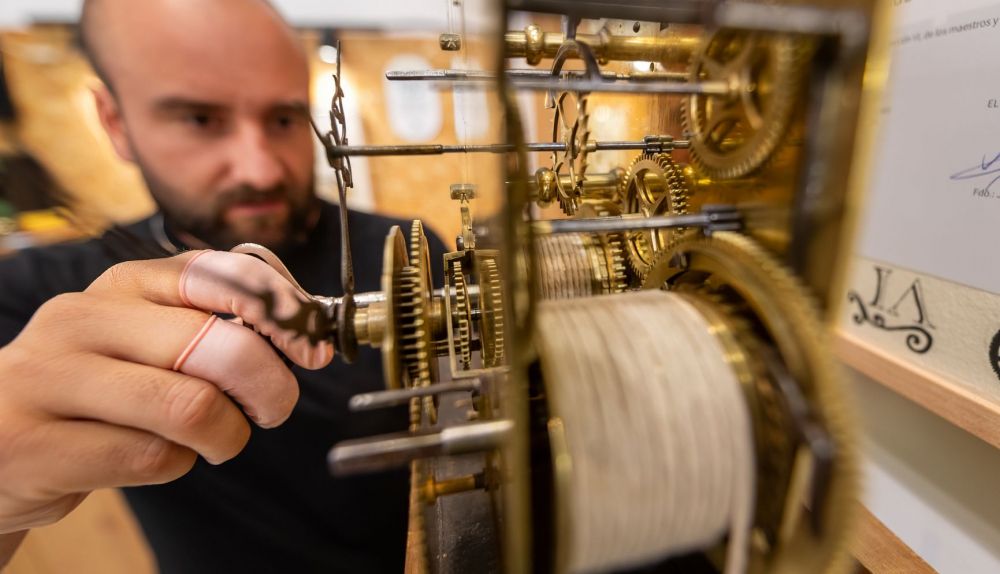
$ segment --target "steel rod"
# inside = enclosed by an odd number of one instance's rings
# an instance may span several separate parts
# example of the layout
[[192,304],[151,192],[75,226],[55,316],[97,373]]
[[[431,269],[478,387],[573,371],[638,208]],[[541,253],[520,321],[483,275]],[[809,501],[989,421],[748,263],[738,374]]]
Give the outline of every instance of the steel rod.
[[[392,81],[445,81],[472,82],[488,82],[496,80],[496,75],[490,72],[477,70],[437,69],[430,70],[413,70],[387,71],[385,75],[386,79]],[[629,74],[610,72],[601,72],[601,79],[608,82],[620,81],[638,83],[644,83],[658,81],[685,81],[689,78],[688,74],[681,72],[658,72],[654,71]],[[505,73],[515,87],[521,79],[577,79],[586,77],[586,73],[582,71],[567,71],[554,78],[550,72],[544,70],[522,69],[507,69]]]
[[653,81],[637,83],[614,83],[591,79],[569,80],[554,79],[528,79],[511,82],[512,87],[520,90],[543,91],[561,91],[648,94],[675,94],[688,95],[692,94],[726,96],[733,94],[736,90],[730,83],[720,81],[700,82],[675,82]]
[[388,407],[405,404],[412,398],[431,396],[451,392],[476,391],[481,387],[478,379],[465,380],[434,384],[429,386],[404,389],[397,389],[353,395],[349,401],[349,409],[356,412]]
[[[513,144],[442,145],[438,144],[422,145],[397,145],[331,146],[326,149],[331,157],[353,156],[397,156],[420,155],[438,155],[454,153],[506,153],[516,150]],[[644,150],[654,148],[658,145],[669,148],[685,149],[691,146],[688,140],[664,140],[660,143],[644,141],[590,141],[586,147],[587,152],[618,150]],[[526,150],[534,152],[552,152],[565,151],[565,143],[547,142],[526,143]]]
[[424,431],[397,433],[344,441],[335,446],[328,454],[328,467],[335,476],[341,476],[380,471],[401,467],[416,459],[438,456],[488,451],[500,447],[513,431],[513,420],[497,420],[493,421],[471,423],[447,428],[439,431]]
[[569,233],[600,233],[649,230],[684,227],[707,227],[722,226],[729,229],[740,224],[742,220],[741,214],[732,209],[720,209],[716,208],[709,211],[693,214],[654,216],[648,217],[637,214],[595,218],[544,220],[532,222],[534,233],[546,235]]

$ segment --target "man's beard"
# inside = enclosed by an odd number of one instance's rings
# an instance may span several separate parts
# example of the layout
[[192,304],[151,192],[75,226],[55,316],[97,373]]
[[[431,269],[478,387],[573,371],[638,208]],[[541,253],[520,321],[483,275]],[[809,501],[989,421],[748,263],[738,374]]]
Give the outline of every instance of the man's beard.
[[[307,233],[315,223],[315,215],[319,201],[315,193],[313,180],[304,190],[292,190],[282,184],[265,190],[243,185],[224,191],[211,198],[212,205],[209,211],[193,210],[177,201],[179,194],[170,186],[154,175],[141,161],[136,161],[151,195],[162,213],[168,230],[179,236],[188,235],[214,249],[227,250],[241,243],[250,242],[259,243],[277,252],[282,252],[295,245],[305,241]],[[266,202],[282,202],[288,206],[288,215],[283,222],[275,222],[272,218],[262,217],[256,220],[249,218],[250,227],[240,230],[234,229],[225,219],[227,210],[234,205],[245,204],[262,204]]]

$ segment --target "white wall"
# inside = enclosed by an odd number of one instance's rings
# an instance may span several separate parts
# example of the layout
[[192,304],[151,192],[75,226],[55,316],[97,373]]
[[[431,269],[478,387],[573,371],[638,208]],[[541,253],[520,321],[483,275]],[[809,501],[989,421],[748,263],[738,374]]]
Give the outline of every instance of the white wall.
[[[359,2],[346,0],[271,0],[294,25],[315,27],[366,28],[444,31],[447,26],[447,0],[380,0]],[[77,20],[83,0],[0,0],[0,28],[22,26],[38,20],[63,22]],[[489,17],[486,0],[466,0],[468,25],[478,29]]]
[[941,574],[989,574],[1000,572],[1000,451],[869,379],[856,374],[856,387],[865,429],[866,479],[864,499],[870,510],[905,543]]

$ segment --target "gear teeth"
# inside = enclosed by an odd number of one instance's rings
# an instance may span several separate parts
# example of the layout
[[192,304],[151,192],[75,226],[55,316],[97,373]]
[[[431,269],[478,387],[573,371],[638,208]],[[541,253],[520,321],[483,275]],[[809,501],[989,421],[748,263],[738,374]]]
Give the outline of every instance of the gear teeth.
[[480,302],[482,319],[480,333],[484,367],[489,368],[504,364],[505,359],[504,311],[502,292],[502,284],[497,263],[494,259],[485,258],[480,261],[481,267]]
[[423,248],[425,241],[425,236],[421,220],[414,220],[411,226],[410,239],[410,256],[409,261],[412,266],[420,266],[424,260]]
[[627,290],[629,285],[629,276],[625,261],[626,260],[624,242],[621,235],[617,233],[607,234],[605,241],[605,255],[607,259],[610,270],[611,283],[610,288],[610,293],[621,293]]
[[[793,116],[804,79],[803,68],[814,52],[815,44],[805,39],[777,35],[761,47],[759,35],[723,30],[704,40],[701,50],[696,52],[689,65],[690,81],[701,82],[713,79],[702,75],[701,60],[710,56],[716,46],[741,39],[750,45],[745,50],[761,49],[767,51],[776,85],[767,95],[771,99],[763,113],[764,124],[756,130],[751,129],[734,148],[724,150],[709,142],[704,132],[709,129],[711,120],[706,116],[707,102],[721,96],[690,95],[681,101],[682,125],[692,141],[691,150],[692,161],[700,172],[714,179],[731,179],[746,176],[762,168],[769,160],[784,139]],[[711,108],[729,112],[733,104],[721,104]],[[750,77],[755,79],[757,71],[751,70]],[[762,83],[750,80],[758,86]]]
[[[410,238],[410,265],[404,266],[397,275],[399,299],[397,308],[400,354],[404,368],[410,380],[410,387],[427,386],[433,383],[433,352],[436,348],[432,339],[428,296],[431,289],[426,264],[426,240],[422,224],[418,219],[412,223]],[[436,423],[436,410],[432,397],[424,397],[420,403],[430,425]],[[421,416],[419,412],[415,415],[412,411],[410,416]]]
[[411,267],[403,270],[400,276],[400,292],[404,295],[404,299],[399,305],[400,324],[405,327],[400,337],[402,344],[402,355],[411,379],[412,386],[424,386],[430,384],[430,371],[425,366],[429,361],[428,349],[425,343],[426,319],[424,315],[424,306],[420,276],[418,271]]
[[[430,290],[430,281],[426,264],[426,242],[421,221],[415,220],[411,226],[409,242],[409,261],[394,275],[395,311],[399,352],[404,374],[409,380],[409,387],[426,386],[432,384],[433,372],[431,366],[435,344],[431,339],[429,314],[427,294]],[[427,460],[414,460],[410,467],[410,488],[409,521],[411,528],[407,543],[407,554],[413,558],[419,571],[430,571],[426,524],[424,514],[426,505],[422,499],[420,490],[427,480]],[[409,405],[409,429],[415,431],[436,424],[437,415],[433,397],[411,398]]]
[[[553,128],[553,142],[565,144],[566,148],[563,152],[552,152],[553,170],[555,174],[556,197],[563,212],[569,216],[575,215],[579,208],[582,195],[589,154],[586,147],[590,137],[589,120],[587,109],[587,93],[563,92],[558,96]],[[571,97],[576,100],[576,116],[573,125],[562,131],[559,124],[565,115],[564,101]],[[570,187],[562,185],[560,177],[565,169],[569,173]]]
[[[687,179],[679,165],[667,154],[641,154],[632,161],[626,173],[626,184],[622,207],[622,213],[653,215],[679,215],[688,213],[688,188]],[[670,230],[640,232],[624,235],[623,239],[629,271],[641,282],[655,259],[658,252],[663,250],[664,244],[655,249],[653,243],[654,233],[661,243],[669,244],[673,238],[684,233],[683,228]],[[645,175],[651,172],[660,178],[662,189],[655,190],[657,197],[667,199],[657,204],[657,200],[650,201],[649,193],[640,193],[640,187],[645,186]]]
[[461,369],[470,369],[472,360],[471,349],[470,313],[468,291],[467,285],[460,260],[454,260],[452,268],[451,278],[455,288],[455,311],[457,318],[455,332],[455,341],[456,353]]

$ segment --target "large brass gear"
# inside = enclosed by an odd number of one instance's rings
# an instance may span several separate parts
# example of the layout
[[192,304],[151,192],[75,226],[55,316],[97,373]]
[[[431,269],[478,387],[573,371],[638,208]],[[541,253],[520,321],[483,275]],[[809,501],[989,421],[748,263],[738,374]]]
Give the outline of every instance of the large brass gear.
[[835,447],[821,508],[811,508],[813,519],[821,534],[815,535],[801,514],[800,498],[789,495],[788,510],[784,518],[781,537],[765,552],[763,559],[768,572],[780,573],[815,572],[841,572],[848,563],[850,535],[856,501],[859,470],[857,428],[854,411],[827,344],[818,311],[808,293],[795,276],[767,251],[745,236],[730,232],[717,232],[711,236],[685,241],[660,254],[644,280],[643,288],[665,288],[682,291],[688,288],[726,290],[746,309],[744,316],[753,318],[762,341],[773,345],[781,362],[798,385],[815,416],[825,427]]
[[384,332],[380,342],[384,376],[387,388],[394,389],[403,386],[404,373],[399,335],[398,311],[404,297],[402,291],[403,286],[398,279],[400,272],[409,265],[406,242],[399,227],[393,226],[386,237],[383,253],[383,267],[381,279],[381,289],[387,296],[385,307]]
[[[587,110],[587,95],[575,92],[562,92],[556,97],[552,134],[552,142],[565,144],[564,150],[552,153],[552,159],[556,196],[560,206],[566,215],[575,215],[582,195],[588,160],[587,144],[589,139],[589,118]],[[568,174],[568,182],[564,183],[560,176]]]
[[[402,361],[411,386],[426,386],[433,383],[432,368],[433,364],[430,311],[430,298],[432,290],[429,266],[429,252],[421,221],[414,220],[410,230],[408,264],[395,274],[400,296],[396,304],[400,323],[397,327],[402,355]],[[428,461],[417,459],[410,464],[409,529],[407,541],[407,562],[412,564],[416,571],[429,572],[429,555],[424,514],[426,507],[419,490],[428,478]],[[412,433],[436,423],[436,411],[431,397],[411,398],[409,405],[409,428]]]
[[451,262],[450,271],[450,281],[455,291],[453,315],[455,352],[459,368],[467,370],[471,367],[472,356],[471,351],[471,324],[472,320],[469,291],[461,261],[456,259]]
[[479,303],[480,313],[478,324],[483,366],[489,368],[500,366],[505,363],[505,346],[503,290],[502,281],[497,260],[493,257],[482,257],[477,260],[478,267]]
[[691,94],[683,101],[684,127],[690,135],[692,157],[701,172],[712,178],[723,179],[742,177],[761,167],[771,156],[782,140],[791,122],[801,88],[804,64],[812,52],[805,40],[785,35],[765,35],[754,32],[719,30],[706,40],[692,62],[689,74],[691,83],[724,82],[731,87],[728,95]]
[[[434,342],[432,336],[431,300],[433,289],[430,274],[430,265],[428,243],[420,220],[415,220],[411,226],[409,264],[399,272],[397,280],[399,287],[400,299],[396,302],[399,321],[398,328],[402,354],[402,361],[409,378],[410,387],[427,386],[436,381],[436,367]],[[432,397],[424,397],[423,408],[433,423],[436,415]]]
[[[640,214],[646,216],[676,215],[688,213],[688,193],[687,180],[682,168],[667,154],[641,154],[630,164],[626,177],[626,184],[622,209],[625,214]],[[662,229],[645,231],[627,232],[623,237],[628,263],[633,273],[641,279],[646,274],[657,255],[676,237],[683,233],[684,229]]]

